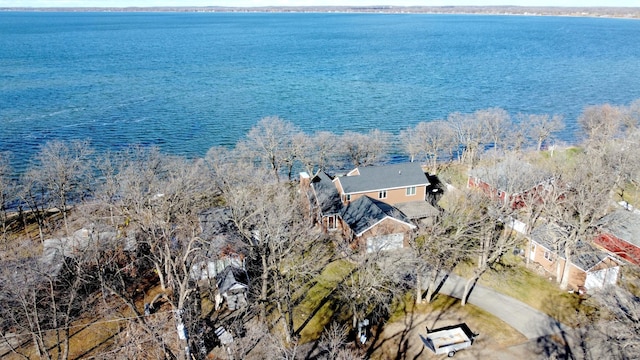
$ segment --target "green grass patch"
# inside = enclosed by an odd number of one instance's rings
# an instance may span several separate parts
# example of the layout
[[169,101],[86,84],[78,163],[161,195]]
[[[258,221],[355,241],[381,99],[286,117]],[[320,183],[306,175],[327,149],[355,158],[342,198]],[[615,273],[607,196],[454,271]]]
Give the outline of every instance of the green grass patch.
[[[560,289],[556,282],[527,268],[521,258],[510,254],[504,256],[499,264],[495,265],[493,269],[488,270],[479,280],[480,284],[521,301],[536,309],[545,313],[552,317],[569,325],[579,322],[581,316],[592,314],[594,310],[584,299],[575,294],[571,294],[564,290]],[[465,262],[456,267],[455,273],[466,278],[470,277],[475,266],[472,262]]]
[[448,183],[458,188],[465,188],[468,180],[468,166],[463,164],[457,163],[447,163],[440,166],[437,175],[441,181]]
[[615,201],[625,201],[635,207],[638,207],[640,204],[640,190],[636,184],[628,183],[622,189],[616,188],[614,197]]
[[467,323],[474,331],[489,334],[489,333],[502,339],[508,339],[515,342],[520,341],[522,336],[503,322],[503,321],[489,313],[471,304],[461,306],[460,300],[455,298],[443,295],[436,295],[432,302],[428,303],[415,304],[413,292],[407,292],[401,299],[394,304],[394,308],[390,317],[387,323],[391,323],[402,321],[407,315],[419,316],[420,314],[438,317],[442,315],[446,318],[454,318]]
[[370,357],[372,359],[380,359],[401,358],[406,359],[431,358],[420,339],[419,335],[426,336],[426,327],[432,330],[446,326],[464,323],[473,331],[480,334],[479,341],[483,347],[501,348],[521,343],[527,341],[525,337],[496,317],[470,304],[460,306],[460,300],[443,295],[437,295],[431,303],[414,304],[412,292],[406,292],[396,303],[390,318],[384,325],[374,350]]
[[300,339],[302,343],[315,340],[319,337],[323,330],[329,323],[334,315],[334,305],[330,295],[338,285],[349,273],[353,268],[353,264],[345,260],[338,260],[329,264],[318,277],[315,284],[310,288],[302,302],[296,308],[294,312],[294,326],[297,330],[300,326],[304,326],[300,332]]

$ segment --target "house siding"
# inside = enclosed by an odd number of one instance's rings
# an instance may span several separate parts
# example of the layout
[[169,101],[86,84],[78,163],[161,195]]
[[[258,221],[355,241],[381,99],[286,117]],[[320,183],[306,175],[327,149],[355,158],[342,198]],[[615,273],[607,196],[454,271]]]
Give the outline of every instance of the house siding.
[[[577,289],[584,287],[587,275],[587,273],[573,264],[570,264],[568,271],[569,271],[569,277],[568,284],[570,288]],[[563,263],[564,266],[564,260]]]
[[[487,183],[479,179],[469,175],[467,187],[471,188],[475,188],[479,189],[486,195],[492,199],[497,200],[504,202],[507,197],[507,192],[501,191],[495,188]],[[500,191],[500,195],[497,194]]]
[[537,185],[528,190],[521,193],[509,193],[503,190],[498,189],[483,181],[473,176],[469,176],[467,184],[468,188],[475,188],[479,189],[489,197],[495,200],[499,200],[505,204],[509,204],[512,209],[520,209],[527,206],[525,199],[529,197],[529,201],[534,201],[537,203],[541,202],[544,192],[547,191],[544,184]]
[[[530,260],[542,266],[544,270],[554,275],[555,277],[556,273],[557,255],[553,254],[553,251],[550,250],[535,242],[532,243],[535,244],[535,251],[532,257],[530,255]],[[544,255],[546,251],[551,252],[553,257],[553,261],[550,261],[545,258]],[[564,266],[564,260],[560,258],[561,266]]]
[[408,247],[408,238],[407,234],[412,230],[410,226],[389,218],[387,218],[378,223],[377,225],[366,231],[357,239],[358,246],[366,246],[366,240],[372,237],[376,236],[393,234],[398,233],[404,233],[403,247]]
[[[379,190],[372,191],[359,193],[351,193],[351,201],[354,201],[363,196],[368,196],[374,199],[376,199],[391,205],[408,202],[417,201],[425,201],[426,195],[426,185],[416,185],[416,195],[406,195],[407,188],[405,187],[393,189],[386,189],[387,193],[387,197],[380,199],[379,196]],[[338,189],[340,193],[343,193],[340,187]],[[342,196],[342,200],[346,203],[344,196]]]

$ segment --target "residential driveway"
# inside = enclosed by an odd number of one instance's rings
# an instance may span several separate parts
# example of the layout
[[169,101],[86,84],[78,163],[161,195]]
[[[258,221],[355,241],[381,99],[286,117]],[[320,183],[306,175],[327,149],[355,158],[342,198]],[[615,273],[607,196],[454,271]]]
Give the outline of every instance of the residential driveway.
[[[530,340],[549,335],[556,334],[562,331],[567,331],[567,327],[558,322],[549,316],[516,299],[502,294],[478,284],[477,283],[469,297],[468,302],[486,311],[499,318],[521,333]],[[465,284],[467,280],[459,276],[450,273],[439,290],[439,293],[445,294],[456,298],[461,299],[463,295]]]

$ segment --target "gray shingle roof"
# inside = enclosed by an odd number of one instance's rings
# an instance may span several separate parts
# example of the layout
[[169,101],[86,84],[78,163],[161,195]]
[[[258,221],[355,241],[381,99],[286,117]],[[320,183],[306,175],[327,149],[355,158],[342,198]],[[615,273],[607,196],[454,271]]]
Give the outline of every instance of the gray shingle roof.
[[348,204],[343,210],[341,217],[357,235],[361,234],[374,224],[382,220],[388,216],[409,224],[411,224],[409,219],[399,210],[393,206],[366,196],[363,196]]
[[618,238],[636,246],[640,247],[640,215],[630,211],[620,209],[609,214],[600,219],[599,224],[606,232]]
[[511,194],[524,192],[551,178],[551,174],[526,162],[513,158],[507,158],[507,159],[493,166],[476,168],[469,171],[469,175],[477,178],[485,182],[494,188]]
[[[564,254],[565,246],[563,241],[567,236],[566,231],[558,226],[551,224],[543,224],[533,229],[530,235],[532,240],[555,253],[555,248],[554,243],[558,242],[558,251],[557,255],[564,259]],[[576,266],[585,271],[589,270],[608,257],[606,253],[597,249],[583,241],[578,241],[575,253],[571,258],[571,262]]]
[[355,176],[345,176],[338,178],[345,193],[355,193],[362,192],[422,185],[429,185],[429,182],[424,172],[419,164],[415,163],[405,163],[380,166],[362,167],[357,168],[360,174]]
[[342,209],[342,203],[338,192],[333,182],[331,177],[321,170],[311,181],[311,185],[315,191],[315,195],[320,207],[322,215],[338,214]]
[[220,293],[224,293],[230,289],[235,285],[239,285],[244,287],[248,287],[248,276],[246,271],[242,269],[231,266],[227,266],[221,273],[216,276],[217,284]]

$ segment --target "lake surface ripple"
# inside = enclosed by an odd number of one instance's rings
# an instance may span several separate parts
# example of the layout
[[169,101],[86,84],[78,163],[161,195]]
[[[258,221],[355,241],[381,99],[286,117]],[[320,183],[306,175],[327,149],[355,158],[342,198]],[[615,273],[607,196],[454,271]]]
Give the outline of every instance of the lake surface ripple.
[[308,132],[382,129],[395,133],[418,122],[444,118],[451,112],[468,112],[491,107],[502,107],[514,115],[520,112],[564,115],[568,124],[560,140],[575,141],[577,117],[585,106],[606,103],[625,105],[640,97],[640,20],[551,17],[396,14],[126,13],[2,13],[0,18],[0,151],[13,151],[14,167],[23,167],[41,144],[52,139],[90,139],[99,150],[118,150],[131,144],[158,145],[166,152],[190,156],[201,156],[213,145],[232,145],[263,116],[279,115]]

